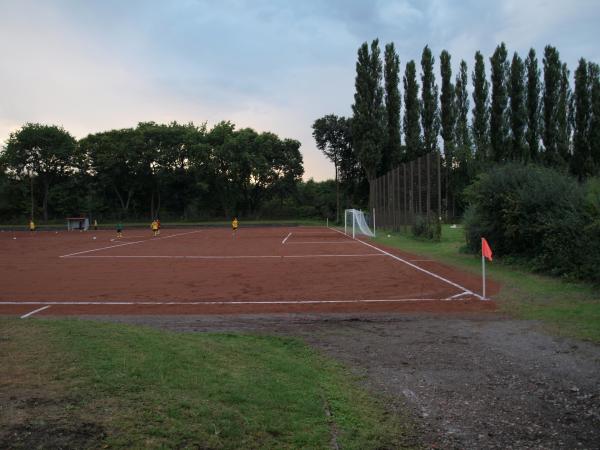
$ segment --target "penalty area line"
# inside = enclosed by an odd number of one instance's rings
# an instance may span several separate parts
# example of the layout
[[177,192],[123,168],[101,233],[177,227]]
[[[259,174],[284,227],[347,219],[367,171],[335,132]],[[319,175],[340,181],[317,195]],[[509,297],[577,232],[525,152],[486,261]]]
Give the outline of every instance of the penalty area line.
[[66,258],[84,254],[89,253],[115,248],[123,246],[136,244],[146,242],[153,242],[157,241],[185,235],[196,233],[203,231],[204,230],[197,230],[188,232],[171,235],[162,237],[145,239],[145,240],[136,241],[123,243],[110,246],[77,252],[69,254],[59,256],[59,258]]
[[69,258],[93,258],[116,259],[188,259],[211,260],[236,259],[288,259],[311,258],[317,258],[324,257],[328,258],[343,257],[380,257],[387,256],[379,253],[359,253],[357,254],[319,254],[297,255],[233,255],[229,256],[225,255],[206,256],[198,255],[79,255],[69,256]]
[[47,305],[47,306],[42,307],[25,314],[20,317],[22,319],[28,318],[29,317],[37,313],[47,309],[51,307],[51,305]]

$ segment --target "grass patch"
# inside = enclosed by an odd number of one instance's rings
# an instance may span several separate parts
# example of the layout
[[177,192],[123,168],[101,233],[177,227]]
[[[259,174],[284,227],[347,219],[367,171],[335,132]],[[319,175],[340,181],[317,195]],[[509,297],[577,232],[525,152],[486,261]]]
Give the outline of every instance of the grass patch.
[[[573,282],[532,273],[525,268],[516,264],[508,264],[496,259],[491,263],[486,264],[486,270],[489,276],[502,284],[502,291],[495,298],[502,310],[516,317],[541,321],[555,333],[600,343],[600,296],[597,288],[587,283]],[[401,249],[405,251],[426,256],[479,275],[481,274],[481,261],[480,256],[462,253],[461,249],[466,245],[463,227],[452,228],[444,224],[441,242],[421,240],[404,233],[381,231],[376,239],[378,243]]]
[[[5,400],[0,411],[0,448],[10,443],[11,448],[32,448],[40,440],[50,446],[130,448],[206,448],[223,449],[246,448],[330,448],[334,437],[342,448],[406,448],[413,439],[404,419],[385,413],[382,403],[372,399],[342,367],[321,356],[297,339],[229,334],[182,334],[137,327],[72,320],[59,321],[0,319],[0,398]],[[67,442],[46,441],[54,438],[57,429]]]

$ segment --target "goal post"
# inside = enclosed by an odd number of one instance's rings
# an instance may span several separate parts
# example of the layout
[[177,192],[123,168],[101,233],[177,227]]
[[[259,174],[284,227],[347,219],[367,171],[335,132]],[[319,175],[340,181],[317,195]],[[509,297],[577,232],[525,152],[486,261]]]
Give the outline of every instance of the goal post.
[[357,234],[372,237],[376,236],[369,226],[365,215],[362,211],[354,209],[345,210],[344,226],[345,234],[347,235],[351,232],[354,239]]

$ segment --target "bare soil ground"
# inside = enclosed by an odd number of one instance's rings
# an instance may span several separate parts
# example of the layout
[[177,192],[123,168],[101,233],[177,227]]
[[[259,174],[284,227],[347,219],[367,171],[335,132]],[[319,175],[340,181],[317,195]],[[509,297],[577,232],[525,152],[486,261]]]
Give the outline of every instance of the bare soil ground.
[[413,413],[421,433],[423,446],[428,448],[461,449],[600,449],[600,346],[547,335],[540,330],[537,323],[505,319],[496,313],[455,315],[409,314],[351,314],[309,315],[305,314],[224,316],[86,316],[86,319],[103,320],[140,324],[183,332],[237,332],[279,334],[297,336],[324,353],[341,361],[361,377],[369,388],[386,399],[390,409],[409,408]]

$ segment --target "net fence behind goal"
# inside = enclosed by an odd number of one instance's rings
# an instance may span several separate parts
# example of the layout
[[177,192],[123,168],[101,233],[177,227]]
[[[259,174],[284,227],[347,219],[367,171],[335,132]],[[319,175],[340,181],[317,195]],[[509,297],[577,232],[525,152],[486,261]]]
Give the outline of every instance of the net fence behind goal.
[[345,234],[351,234],[353,238],[358,234],[373,237],[376,235],[369,225],[373,225],[370,215],[368,215],[359,210],[353,209],[345,210]]

